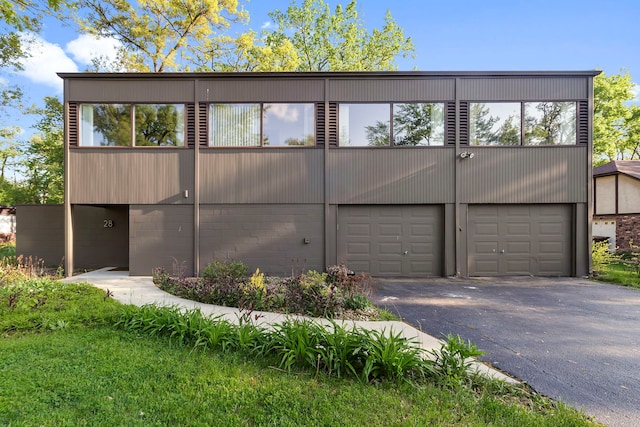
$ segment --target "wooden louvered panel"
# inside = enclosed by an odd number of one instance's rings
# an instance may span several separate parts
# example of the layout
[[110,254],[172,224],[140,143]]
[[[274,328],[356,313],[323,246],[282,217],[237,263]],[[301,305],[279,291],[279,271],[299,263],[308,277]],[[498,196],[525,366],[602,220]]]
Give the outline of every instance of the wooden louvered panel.
[[456,125],[455,102],[447,102],[445,105],[445,145],[455,145],[456,129]]
[[323,146],[328,142],[330,147],[338,147],[338,118],[337,103],[329,103],[329,109],[328,126],[326,122],[326,109],[324,103],[318,103],[316,106],[316,144],[319,146]]
[[198,130],[199,134],[199,143],[200,147],[206,147],[209,145],[208,116],[208,105],[204,103],[199,103],[199,113],[198,122],[199,126]]
[[337,103],[329,103],[329,133],[328,138],[330,147],[338,147],[338,108]]
[[195,139],[196,133],[195,124],[196,120],[195,113],[195,105],[190,103],[186,105],[186,137],[187,145],[190,149],[195,147]]
[[588,143],[589,117],[589,109],[587,101],[578,101],[577,127],[577,143],[587,145]]
[[460,145],[469,145],[469,102],[460,102],[460,106],[459,110],[460,118],[459,122],[460,130],[459,128],[460,136]]
[[324,146],[326,141],[325,122],[325,111],[326,111],[324,103],[317,103],[316,106],[316,146]]
[[78,115],[79,105],[75,103],[68,103],[68,136],[69,146],[78,146],[79,142],[79,119]]

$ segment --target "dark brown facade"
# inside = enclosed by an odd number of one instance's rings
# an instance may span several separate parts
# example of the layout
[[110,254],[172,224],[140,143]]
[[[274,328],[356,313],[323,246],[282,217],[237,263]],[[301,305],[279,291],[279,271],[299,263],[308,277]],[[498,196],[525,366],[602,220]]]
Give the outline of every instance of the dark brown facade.
[[[131,275],[147,275],[157,266],[182,265],[190,275],[214,259],[238,259],[269,273],[284,274],[300,268],[322,270],[328,265],[344,262],[356,269],[382,276],[450,275],[585,275],[590,269],[590,222],[592,79],[598,72],[459,72],[176,74],[60,74],[65,83],[66,130],[65,169],[65,259],[67,272],[84,263],[120,266],[126,261]],[[184,147],[143,146],[109,147],[83,146],[83,104],[184,104]],[[214,105],[306,104],[313,109],[313,144],[304,146],[266,146],[244,147],[211,145]],[[438,104],[442,115],[442,135],[437,146],[395,146],[396,133],[380,146],[346,146],[342,127],[367,105],[389,105],[391,129],[396,125],[396,106]],[[529,108],[546,106],[569,105],[574,118],[571,143],[526,145],[531,139],[524,122]],[[486,106],[493,112],[508,106],[522,126],[512,133],[518,143],[474,144],[479,131],[470,117]],[[105,235],[86,235],[85,221],[103,225]],[[104,209],[90,219],[81,216],[80,205]],[[100,243],[101,250],[90,251],[92,239]]]

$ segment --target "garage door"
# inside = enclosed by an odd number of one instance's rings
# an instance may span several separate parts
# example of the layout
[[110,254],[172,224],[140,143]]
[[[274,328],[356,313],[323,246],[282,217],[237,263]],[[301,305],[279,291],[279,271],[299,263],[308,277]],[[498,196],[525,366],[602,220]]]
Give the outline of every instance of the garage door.
[[393,206],[339,206],[338,211],[338,261],[343,262],[351,269],[357,272],[366,272],[375,276],[442,276],[443,220],[443,210],[441,206],[427,206],[395,205]]
[[570,276],[572,272],[572,209],[570,205],[470,205],[468,213],[468,245],[469,275],[482,276],[521,275],[559,276]]

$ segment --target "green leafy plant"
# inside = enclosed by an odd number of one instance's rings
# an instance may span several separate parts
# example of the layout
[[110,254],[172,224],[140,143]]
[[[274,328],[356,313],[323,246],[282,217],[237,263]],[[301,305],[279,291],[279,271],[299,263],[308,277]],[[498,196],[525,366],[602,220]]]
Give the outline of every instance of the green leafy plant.
[[478,349],[477,346],[469,341],[465,341],[458,335],[447,334],[445,342],[441,346],[439,350],[434,350],[430,353],[433,355],[431,374],[443,381],[446,385],[456,386],[460,385],[467,381],[474,374],[471,369],[472,365],[476,362],[472,359],[485,353]]
[[218,261],[216,260],[210,263],[203,269],[201,274],[203,278],[212,280],[227,279],[231,279],[239,281],[245,278],[248,272],[248,266],[240,261]]
[[593,242],[592,249],[592,262],[594,273],[601,273],[605,270],[607,266],[613,262],[615,258],[615,254],[609,251],[609,244],[605,240],[600,242]]

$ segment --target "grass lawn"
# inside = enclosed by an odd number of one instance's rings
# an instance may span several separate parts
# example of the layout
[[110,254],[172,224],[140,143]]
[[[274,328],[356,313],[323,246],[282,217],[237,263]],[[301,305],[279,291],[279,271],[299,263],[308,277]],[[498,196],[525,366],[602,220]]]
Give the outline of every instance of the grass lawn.
[[274,368],[269,360],[258,359],[238,351],[218,352],[194,349],[162,336],[116,328],[113,324],[122,306],[97,289],[87,285],[67,284],[44,280],[23,283],[18,286],[0,286],[0,426],[48,426],[71,425],[112,426],[182,425],[249,426],[275,425],[282,426],[326,425],[383,426],[446,425],[593,426],[586,417],[572,409],[522,389],[487,381],[475,386],[445,386],[433,381],[388,381],[373,384],[346,378],[335,378],[314,370],[294,370],[290,373]]
[[634,264],[618,262],[613,262],[606,265],[594,278],[599,281],[617,284],[640,289],[640,275]]
[[517,396],[501,396],[488,391],[479,394],[467,388],[452,390],[435,385],[410,383],[373,385],[306,372],[287,374],[235,355],[194,351],[175,345],[164,339],[146,337],[108,327],[78,328],[3,338],[0,344],[0,425],[103,425],[107,426],[164,425],[211,425],[222,426],[267,425],[337,425],[385,426],[402,425],[472,425],[567,426],[590,425],[583,417],[568,408],[519,406]]

